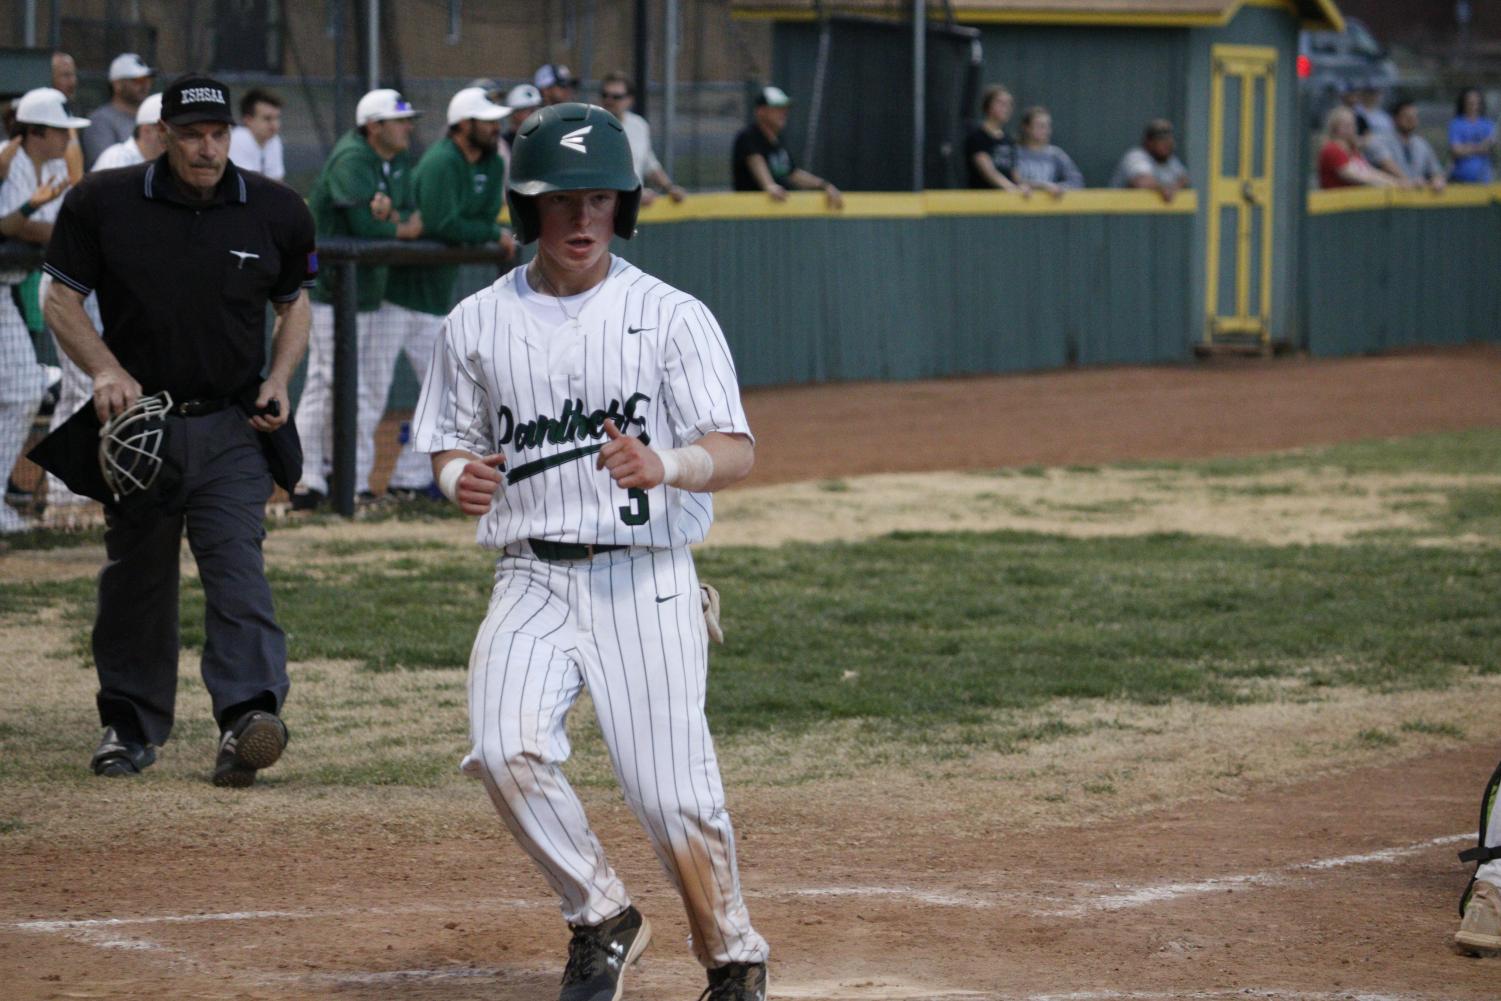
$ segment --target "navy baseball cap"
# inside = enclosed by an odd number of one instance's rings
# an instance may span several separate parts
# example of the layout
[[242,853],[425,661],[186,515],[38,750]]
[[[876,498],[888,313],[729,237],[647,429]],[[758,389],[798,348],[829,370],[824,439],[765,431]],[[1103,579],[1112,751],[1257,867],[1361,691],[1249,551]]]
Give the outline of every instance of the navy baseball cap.
[[204,122],[216,122],[233,125],[235,121],[231,110],[230,93],[226,85],[209,77],[200,75],[187,75],[174,80],[163,94],[161,121],[171,125],[186,125]]

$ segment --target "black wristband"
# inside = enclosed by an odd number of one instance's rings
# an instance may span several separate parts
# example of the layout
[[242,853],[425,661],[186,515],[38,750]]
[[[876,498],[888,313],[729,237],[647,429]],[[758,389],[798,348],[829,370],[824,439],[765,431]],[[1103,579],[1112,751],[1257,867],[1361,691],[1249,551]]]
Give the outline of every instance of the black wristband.
[[28,218],[38,210],[39,206],[35,205],[28,199],[19,207],[19,211],[23,218]]

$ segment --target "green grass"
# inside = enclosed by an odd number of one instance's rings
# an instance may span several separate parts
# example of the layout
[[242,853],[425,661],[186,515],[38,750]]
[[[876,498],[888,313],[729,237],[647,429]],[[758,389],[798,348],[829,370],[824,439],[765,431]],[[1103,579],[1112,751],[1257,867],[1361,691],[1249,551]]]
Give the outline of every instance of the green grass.
[[1379,439],[1315,448],[1261,455],[1187,462],[1142,462],[1126,464],[1129,468],[1148,469],[1192,470],[1204,476],[1221,477],[1245,476],[1297,469],[1328,468],[1351,474],[1376,473],[1421,473],[1445,475],[1501,475],[1501,429],[1479,429],[1469,431],[1421,435],[1395,439]]
[[[901,534],[861,543],[705,550],[698,557],[701,575],[721,587],[730,642],[713,655],[709,708],[718,731],[803,730],[830,719],[868,719],[905,727],[947,726],[993,710],[1032,707],[1058,697],[1116,699],[1148,704],[1180,699],[1227,704],[1267,697],[1266,682],[1281,681],[1277,697],[1330,685],[1357,685],[1383,691],[1442,686],[1466,671],[1501,671],[1501,551],[1367,545],[1274,547],[1178,535],[1093,539],[1004,533]],[[463,667],[492,584],[485,555],[459,560],[404,557],[378,566],[273,567],[270,576],[292,660],[355,660],[367,671]],[[77,628],[81,655],[92,611],[92,581],[0,585],[0,609],[17,615],[60,604]],[[181,629],[185,646],[201,645],[202,593],[191,580],[185,587]]]

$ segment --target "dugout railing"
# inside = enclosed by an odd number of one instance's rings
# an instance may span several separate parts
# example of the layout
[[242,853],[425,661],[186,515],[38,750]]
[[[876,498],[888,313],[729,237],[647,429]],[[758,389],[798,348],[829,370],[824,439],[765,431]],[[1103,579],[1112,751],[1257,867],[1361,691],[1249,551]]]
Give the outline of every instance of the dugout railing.
[[[346,517],[354,515],[356,490],[355,479],[358,398],[357,273],[358,265],[489,265],[497,273],[511,264],[512,256],[499,243],[455,248],[433,241],[373,241],[350,238],[328,238],[318,242],[319,267],[330,276],[334,294],[333,448],[330,500],[335,510]],[[16,270],[34,271],[42,265],[43,248],[18,241],[0,240],[0,272]],[[38,344],[40,358],[50,358],[52,345],[49,338]]]

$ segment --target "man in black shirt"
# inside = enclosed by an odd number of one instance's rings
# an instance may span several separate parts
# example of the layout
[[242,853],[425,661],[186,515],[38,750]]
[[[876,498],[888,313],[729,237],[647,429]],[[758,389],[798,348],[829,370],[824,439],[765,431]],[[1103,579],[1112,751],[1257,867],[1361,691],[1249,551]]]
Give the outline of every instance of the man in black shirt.
[[[232,116],[228,88],[207,77],[184,77],[165,91],[162,116],[166,153],[152,163],[90,175],[65,198],[44,262],[54,280],[46,301],[46,317],[62,347],[93,379],[93,407],[103,422],[146,395],[167,391],[172,400],[164,458],[181,477],[146,515],[109,508],[92,650],[101,685],[97,703],[105,734],[91,764],[97,775],[134,775],[150,764],[172,729],[178,661],[179,548],[185,526],[207,603],[201,671],[222,736],[212,781],[217,785],[243,787],[280,756],[288,734],[278,715],[288,690],[285,638],[275,619],[261,551],[265,505],[273,488],[266,437],[286,423],[290,412],[287,382],[306,348],[310,313],[305,289],[316,270],[314,227],[309,211],[294,191],[229,163],[228,152]],[[97,291],[105,334],[96,333],[82,307],[87,293]],[[278,315],[268,374],[264,334],[267,301]]]
[[759,91],[755,100],[754,121],[735,137],[732,158],[734,191],[766,192],[776,201],[786,200],[788,188],[824,190],[829,208],[840,208],[843,204],[842,195],[834,185],[796,166],[790,152],[780,143],[780,135],[786,126],[790,101],[785,92],[774,86],[766,86]]

